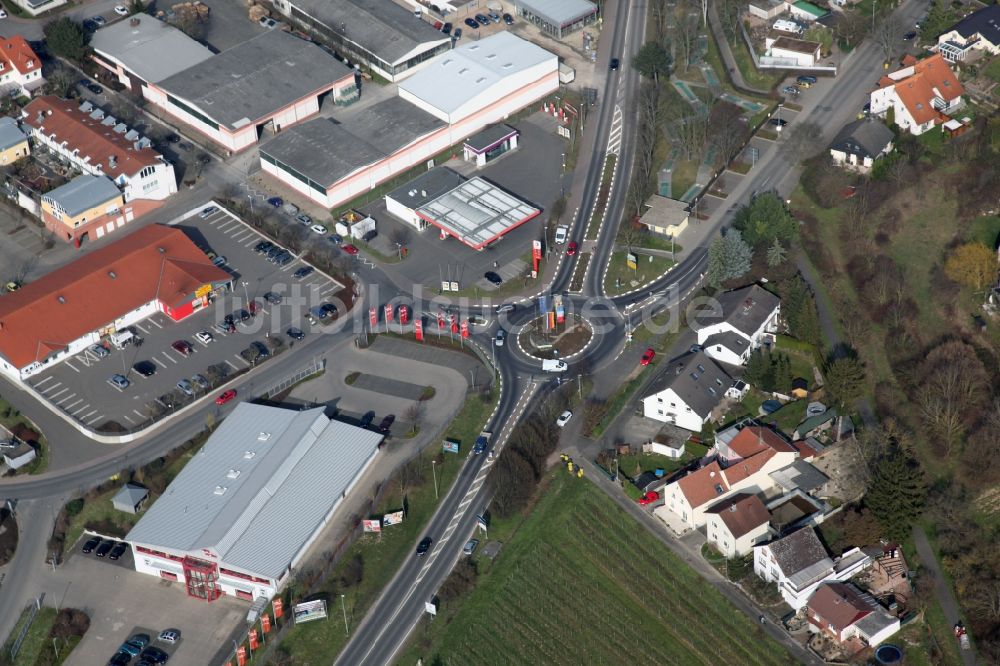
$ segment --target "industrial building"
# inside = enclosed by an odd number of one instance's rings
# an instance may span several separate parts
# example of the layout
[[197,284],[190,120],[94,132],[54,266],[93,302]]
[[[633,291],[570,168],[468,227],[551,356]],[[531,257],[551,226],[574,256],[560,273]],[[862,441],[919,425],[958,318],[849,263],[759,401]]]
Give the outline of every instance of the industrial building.
[[320,98],[328,97],[337,103],[357,97],[354,70],[315,44],[281,30],[270,30],[155,83],[148,82],[144,90],[147,99],[170,115],[192,127],[229,151],[236,152],[252,146],[262,138],[317,114],[320,109]]
[[560,39],[566,35],[597,21],[599,9],[596,4],[587,0],[515,0],[516,14],[524,19],[533,23],[546,33]]
[[0,372],[17,383],[82,351],[102,338],[159,312],[178,321],[207,306],[215,294],[232,286],[230,274],[213,265],[205,254],[178,228],[159,225],[149,225],[85,255],[75,261],[24,285],[17,291],[0,295]]
[[387,0],[340,0],[336,3],[325,0],[274,0],[274,7],[298,23],[304,29],[312,31],[352,62],[358,62],[389,81],[395,82],[411,74],[430,59],[451,49],[451,38],[400,5]]
[[441,239],[454,238],[474,249],[479,250],[500,239],[509,232],[539,215],[541,211],[480,177],[468,180],[435,199],[424,204],[415,211],[419,218],[439,229]]
[[464,176],[446,167],[437,167],[421,174],[414,179],[387,194],[385,198],[386,209],[390,214],[420,230],[425,229],[428,223],[417,214],[417,210],[427,203],[454,189],[467,180]]
[[125,538],[133,548],[136,571],[183,584],[189,596],[210,602],[225,594],[248,600],[273,597],[289,580],[305,554],[375,457],[383,435],[325,417],[323,407],[300,411],[243,402],[227,417]]
[[333,208],[420,164],[559,88],[557,55],[505,31],[483,39],[466,44],[439,56],[398,85],[398,97],[380,100],[349,119],[319,119],[282,133],[261,146],[261,169],[324,207]]

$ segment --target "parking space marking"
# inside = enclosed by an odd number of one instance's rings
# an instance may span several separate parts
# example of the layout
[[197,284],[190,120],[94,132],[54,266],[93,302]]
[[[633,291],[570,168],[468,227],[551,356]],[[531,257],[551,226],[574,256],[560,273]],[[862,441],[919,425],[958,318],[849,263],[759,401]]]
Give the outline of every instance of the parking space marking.
[[154,319],[151,318],[147,320],[148,322],[149,323],[154,325],[158,328],[162,329],[163,328],[161,324],[159,323]]
[[325,289],[321,290],[320,295],[324,297],[329,294],[334,292],[337,290],[336,286],[329,282],[328,285]]
[[260,240],[257,234],[254,232],[251,239],[245,243],[245,247],[251,247],[257,244]]
[[[79,417],[81,413],[90,408],[90,404],[84,404],[84,405],[71,414],[75,417]],[[93,410],[89,413],[93,413],[97,410]]]
[[147,335],[149,335],[150,333],[151,332],[140,324],[136,324],[136,327],[140,330]]
[[224,231],[231,227],[234,224],[239,224],[236,220],[231,219],[219,225],[218,228],[219,231]]
[[171,355],[166,352],[162,352],[163,356],[165,357],[173,363],[176,364],[179,362],[171,356]]
[[78,373],[81,371],[73,365],[70,361],[69,359],[64,362],[65,366],[66,365],[71,369]]
[[166,364],[159,360],[155,355],[152,359],[153,361],[162,367],[165,368],[167,367]]
[[242,233],[235,233],[233,236],[233,240],[238,241],[236,242],[241,242],[249,236],[255,235],[253,231],[248,229],[244,229]]
[[74,392],[62,397],[59,401],[54,403],[58,406],[62,405],[69,400],[70,400],[78,395]]
[[51,376],[47,376],[42,379],[36,384],[33,386],[37,389],[43,384],[53,379],[53,376],[49,375]]
[[[63,407],[64,411],[68,412],[83,401],[82,397],[78,399],[71,403]],[[61,405],[63,403],[58,403]]]
[[230,366],[235,370],[239,370],[238,366],[237,366],[227,359],[226,358],[226,363]]
[[240,356],[241,355],[237,353],[233,355],[238,361],[245,363],[247,362]]
[[52,400],[66,392],[69,391],[69,387],[65,387],[55,393],[52,394],[47,396],[50,400]]
[[131,410],[139,417],[141,418],[145,418],[145,417],[142,413],[135,409]]
[[128,420],[130,424],[134,425],[135,423],[135,421],[127,415],[125,414],[121,415],[127,420]]
[[91,425],[98,420],[104,416],[101,414],[99,414],[85,423],[87,423],[87,425]]

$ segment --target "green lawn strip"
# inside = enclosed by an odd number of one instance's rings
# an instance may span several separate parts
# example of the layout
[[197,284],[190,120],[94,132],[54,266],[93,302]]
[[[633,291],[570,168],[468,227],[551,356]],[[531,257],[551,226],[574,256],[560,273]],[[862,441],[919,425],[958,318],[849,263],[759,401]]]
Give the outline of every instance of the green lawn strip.
[[[155,495],[148,498],[142,511],[137,514],[129,514],[115,509],[112,505],[112,498],[121,488],[116,487],[92,500],[85,501],[82,510],[76,515],[71,517],[64,549],[64,555],[77,541],[88,525],[99,531],[107,536],[123,538],[142,516],[147,508],[156,500]],[[116,529],[109,529],[112,525]]]
[[606,401],[607,409],[602,419],[595,427],[590,436],[594,438],[601,436],[606,428],[615,418],[644,380],[651,366],[647,366],[633,378],[624,384],[618,387],[616,391],[610,395]]
[[633,248],[659,250],[669,252],[673,250],[674,253],[680,253],[683,249],[681,245],[675,242],[672,244],[671,239],[651,234],[644,234],[637,239],[632,245]]
[[602,173],[601,185],[598,192],[598,199],[594,202],[594,206],[586,232],[586,240],[596,240],[600,234],[603,224],[608,201],[610,198],[610,188],[613,184],[612,180],[614,175],[617,156],[613,154],[605,155],[605,161]]
[[[504,663],[619,663],[625,654],[641,654],[648,663],[703,663],[790,664],[790,657],[742,614],[729,607],[724,598],[589,482],[557,469],[549,474],[552,483],[503,551],[489,573],[481,575],[475,589],[464,598],[443,607],[450,621],[423,618],[401,663],[414,663],[417,657],[434,664],[433,658],[446,655],[449,663],[499,664]],[[713,632],[689,631],[694,626],[713,626]],[[726,634],[728,641],[715,641],[713,635]]]
[[982,74],[1000,84],[1000,59],[994,59],[984,70],[980,70]]
[[[20,647],[15,659],[11,662],[11,666],[35,666],[47,643],[51,651],[51,640],[49,636],[57,614],[56,609],[43,606],[36,615]],[[9,658],[9,649],[20,632],[30,613],[30,609],[26,609],[3,649],[3,654],[5,659]]]
[[811,344],[780,334],[776,339],[775,347],[776,352],[787,356],[789,360],[793,378],[805,378],[811,388],[815,384],[813,368],[817,363],[816,352]]
[[808,404],[807,400],[797,400],[784,405],[781,409],[762,419],[764,423],[773,423],[783,432],[790,437],[793,433],[795,428],[805,419],[805,415]]
[[[653,453],[641,453],[619,456],[619,469],[621,474],[633,479],[645,472],[653,472],[657,469],[663,469],[667,476],[694,459],[702,457],[707,451],[707,446],[686,442],[685,447],[685,452],[681,457],[676,459]],[[632,442],[633,446],[638,446],[640,442]]]
[[[933,662],[938,665],[958,665],[963,664],[958,643],[954,635],[953,626],[949,623],[939,602],[935,596],[932,601],[925,606],[924,613],[924,621],[933,637],[926,637],[924,641],[926,648],[928,642],[936,642],[941,649],[937,659]],[[924,580],[923,585],[934,585],[930,580]]]
[[43,473],[46,469],[48,464],[48,445],[42,430],[0,396],[0,423],[9,430],[21,425],[38,433],[40,440],[36,449],[36,459],[21,469],[31,475]]
[[[972,242],[979,242],[991,248],[996,247],[998,238],[1000,238],[1000,216],[985,216],[977,218],[972,222],[965,236],[966,240]],[[1000,63],[1000,58],[994,62]]]
[[[418,459],[416,469],[421,470],[422,478],[401,491],[398,481],[392,480],[375,516],[402,508],[405,500],[408,512],[402,523],[386,528],[380,536],[366,535],[347,548],[320,590],[332,602],[339,594],[344,594],[350,627],[356,626],[387,584],[404,559],[412,555],[412,548],[437,506],[431,468],[434,459],[440,498],[444,498],[476,436],[482,429],[496,402],[498,391],[494,390],[488,402],[476,394],[469,394],[460,412],[442,435],[462,442],[461,454],[442,454],[438,445],[432,445]],[[295,658],[295,663],[312,664],[329,663],[344,646],[346,640],[342,617],[332,611],[329,620],[294,626],[281,642],[281,647]],[[362,558],[364,574],[360,583],[345,587],[339,582],[347,566],[357,555]]]
[[[638,261],[635,269],[629,268],[626,261],[628,252],[624,250],[615,250],[612,254],[604,280],[605,295],[616,296],[636,289],[660,276],[668,270],[674,263],[669,258],[651,255],[636,253]],[[634,286],[631,282],[637,282]]]
[[771,90],[784,78],[785,72],[781,70],[762,71],[757,69],[751,57],[749,48],[742,36],[737,36],[735,43],[730,44],[735,60],[744,80],[748,85],[758,89]]
[[671,188],[676,197],[680,197],[695,184],[698,168],[700,164],[700,160],[678,160],[674,165],[672,173],[672,183]]

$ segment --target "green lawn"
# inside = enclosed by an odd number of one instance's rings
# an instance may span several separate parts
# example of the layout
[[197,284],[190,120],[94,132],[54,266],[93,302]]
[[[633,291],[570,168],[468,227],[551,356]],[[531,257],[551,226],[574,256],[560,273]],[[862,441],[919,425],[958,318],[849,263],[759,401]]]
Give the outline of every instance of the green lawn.
[[660,250],[668,252],[672,250],[675,253],[680,253],[683,249],[681,245],[675,242],[672,243],[668,238],[652,234],[642,234],[632,245],[633,248],[643,248]]
[[[484,401],[479,395],[469,394],[461,411],[441,436],[462,441],[462,454],[440,454],[439,446],[431,446],[417,461],[416,470],[421,474],[402,490],[398,481],[390,481],[389,489],[380,504],[378,514],[406,506],[408,511],[403,523],[385,529],[379,539],[369,534],[354,542],[345,552],[331,574],[319,590],[331,598],[341,593],[345,595],[346,609],[351,626],[356,626],[405,558],[411,555],[414,544],[437,506],[431,469],[433,460],[437,460],[436,471],[440,498],[444,498],[476,436],[480,432],[496,403],[498,392],[494,391],[490,400]],[[341,616],[332,613],[330,620],[299,625],[291,629],[280,645],[290,654],[297,664],[327,664],[343,647],[346,641]],[[361,557],[364,575],[359,584],[343,587],[339,581],[347,566],[356,557]]]
[[700,160],[678,160],[674,165],[671,178],[671,190],[675,198],[682,196],[689,189],[695,184]]
[[40,474],[46,471],[48,463],[48,445],[42,430],[0,396],[0,423],[9,430],[21,425],[31,429],[38,433],[40,437],[39,445],[36,449],[36,459],[21,469],[21,473]]
[[631,291],[655,279],[667,271],[674,263],[668,258],[650,255],[637,254],[638,261],[634,270],[627,265],[627,250],[616,250],[612,254],[607,272],[604,279],[605,295],[613,296]]
[[53,608],[43,606],[36,615],[15,659],[9,660],[10,647],[27,619],[29,611],[25,610],[3,648],[0,662],[6,666],[58,666],[66,661],[73,648],[81,641],[81,636],[71,636],[67,639],[59,639],[56,644],[58,645],[58,657],[50,633],[57,617],[57,611]]
[[810,387],[814,387],[815,382],[813,368],[816,363],[815,349],[809,344],[780,334],[776,339],[775,350],[779,353],[784,354],[788,357],[793,378],[800,377],[806,379]]
[[399,663],[477,664],[612,664],[629,662],[659,664],[794,664],[787,653],[663,545],[586,479],[574,478],[558,468],[550,473],[551,485],[500,554],[489,573],[481,574],[474,590],[465,597],[442,605],[436,618],[423,617]]
[[993,60],[981,73],[998,83],[1000,83],[1000,58],[994,58]]
[[966,240],[971,241],[977,241],[982,243],[988,247],[993,248],[997,246],[997,242],[1000,237],[1000,216],[983,216],[973,220],[966,235]]
[[667,475],[675,471],[693,459],[702,457],[707,451],[707,446],[686,442],[684,455],[678,459],[673,459],[659,454],[649,453],[640,453],[633,455],[627,455],[619,456],[619,468],[622,474],[634,478],[644,472],[652,472],[659,468],[664,469]]
[[808,401],[804,400],[797,400],[784,405],[782,408],[770,415],[762,418],[762,421],[766,423],[773,423],[783,432],[791,438],[795,428],[805,419],[806,409],[808,405]]

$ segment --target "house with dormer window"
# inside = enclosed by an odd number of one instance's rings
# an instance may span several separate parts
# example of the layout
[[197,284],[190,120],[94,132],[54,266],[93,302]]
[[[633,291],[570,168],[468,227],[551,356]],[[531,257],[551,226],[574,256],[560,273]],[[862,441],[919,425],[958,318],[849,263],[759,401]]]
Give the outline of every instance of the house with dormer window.
[[13,91],[18,95],[31,96],[32,92],[45,84],[45,80],[42,75],[42,63],[25,39],[18,35],[5,39],[0,36],[0,93],[9,93]]
[[949,64],[939,52],[927,58],[918,61],[910,55],[904,58],[900,69],[881,78],[876,89],[870,93],[870,111],[872,115],[885,118],[892,112],[893,121],[900,129],[908,131],[914,135],[919,135],[952,120],[952,115],[962,108],[964,89]]

